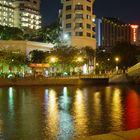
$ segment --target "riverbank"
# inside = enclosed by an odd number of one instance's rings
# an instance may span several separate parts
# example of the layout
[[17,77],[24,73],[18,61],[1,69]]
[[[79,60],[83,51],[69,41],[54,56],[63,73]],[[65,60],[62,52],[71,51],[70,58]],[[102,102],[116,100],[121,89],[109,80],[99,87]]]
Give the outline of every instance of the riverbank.
[[75,138],[75,140],[79,139],[82,140],[140,140],[140,129],[135,129],[137,130],[124,131],[114,132],[107,134],[98,135],[86,137],[79,138]]
[[36,78],[34,77],[30,77],[28,78],[21,78],[5,79],[0,79],[0,86],[29,86],[50,85],[94,85],[98,84],[105,85],[109,83],[109,78],[95,78],[79,77],[52,77],[48,78],[40,77]]

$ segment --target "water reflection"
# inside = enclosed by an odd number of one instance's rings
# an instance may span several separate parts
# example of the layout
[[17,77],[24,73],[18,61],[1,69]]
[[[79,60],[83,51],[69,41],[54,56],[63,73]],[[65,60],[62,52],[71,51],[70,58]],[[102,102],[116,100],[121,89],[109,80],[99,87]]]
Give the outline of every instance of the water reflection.
[[127,130],[139,128],[140,126],[140,97],[137,92],[133,90],[129,90],[128,93],[127,97],[126,98],[126,107],[125,112],[126,124],[126,128]]
[[112,131],[122,130],[123,120],[122,107],[121,98],[121,94],[122,94],[120,89],[119,88],[115,88],[113,94],[112,100],[111,111],[111,116],[112,120],[111,118]]
[[13,115],[14,111],[14,100],[13,93],[14,95],[13,90],[15,90],[11,87],[9,87],[8,92],[8,106],[9,110]]
[[81,134],[87,133],[88,129],[87,126],[88,128],[87,122],[88,120],[87,115],[88,117],[87,113],[87,109],[85,105],[86,105],[84,97],[84,94],[82,90],[78,89],[77,89],[75,93],[75,97],[73,110],[74,115],[73,113],[75,119],[74,122],[75,120],[74,128],[75,126],[75,130],[78,135],[83,135]]
[[[48,100],[45,100],[46,105],[44,106],[47,106],[47,112],[46,117],[47,117],[46,121],[47,119],[46,126],[46,130],[47,130],[45,134],[46,134],[47,137],[55,138],[57,136],[58,130],[58,123],[59,119],[58,116],[59,118],[58,113],[58,104],[56,94],[57,94],[55,90],[51,89],[49,89],[48,98]],[[46,94],[45,92],[45,96],[46,98]]]
[[59,129],[60,127],[59,131],[60,135],[59,134],[59,139],[62,140],[70,139],[73,135],[73,129],[74,131],[72,116],[70,112],[70,108],[71,100],[69,96],[68,95],[68,88],[66,87],[64,87],[63,90],[62,94],[64,95],[60,96],[60,108],[59,119],[60,117],[59,124]]
[[134,129],[140,127],[140,98],[139,87],[134,87],[130,89],[130,87],[125,87],[109,86],[107,87],[18,87],[10,87],[0,88],[0,132],[4,137],[5,139],[24,140],[30,139],[39,140],[44,140],[48,139],[53,140],[69,140],[75,137],[105,133],[127,129]]
[[102,112],[100,111],[102,111],[101,104],[101,93],[100,92],[97,92],[93,93],[93,106],[92,104],[93,110],[92,121],[94,125],[93,128],[98,128],[93,130],[95,133],[101,129],[102,125],[101,116],[102,116]]

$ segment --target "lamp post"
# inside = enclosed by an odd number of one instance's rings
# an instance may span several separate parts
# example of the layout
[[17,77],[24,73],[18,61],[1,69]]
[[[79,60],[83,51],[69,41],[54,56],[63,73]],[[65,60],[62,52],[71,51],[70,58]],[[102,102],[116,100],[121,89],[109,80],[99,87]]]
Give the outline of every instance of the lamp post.
[[116,71],[118,74],[118,70],[119,68],[118,67],[119,57],[115,57],[116,67]]
[[54,71],[54,66],[53,68],[54,63],[58,62],[57,61],[57,58],[56,57],[52,57],[50,58],[50,62],[52,65],[52,71],[51,72],[53,77]]
[[82,57],[78,57],[77,59],[78,67],[79,67],[78,72],[80,76],[80,72],[81,68],[80,70],[80,64],[83,62],[83,58]]

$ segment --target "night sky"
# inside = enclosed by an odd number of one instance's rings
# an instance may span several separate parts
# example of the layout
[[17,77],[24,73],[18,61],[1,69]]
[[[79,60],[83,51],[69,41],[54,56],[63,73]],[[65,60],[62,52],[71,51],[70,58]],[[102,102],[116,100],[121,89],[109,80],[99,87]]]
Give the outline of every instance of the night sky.
[[[105,0],[96,0],[94,4],[94,11],[93,11],[98,18],[105,16],[112,17],[119,17],[120,19],[129,23],[135,23],[140,24],[140,0]],[[51,23],[57,19],[58,15],[58,10],[60,6],[60,0],[42,0],[41,7],[41,11],[43,23],[44,25],[47,24]]]

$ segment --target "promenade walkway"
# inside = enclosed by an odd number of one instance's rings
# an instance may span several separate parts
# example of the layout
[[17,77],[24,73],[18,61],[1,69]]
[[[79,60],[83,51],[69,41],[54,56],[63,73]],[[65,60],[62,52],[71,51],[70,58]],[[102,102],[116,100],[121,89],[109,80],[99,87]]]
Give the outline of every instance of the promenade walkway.
[[79,139],[80,140],[140,140],[140,129],[136,129],[136,130],[125,131],[115,132],[107,134],[98,135],[92,136],[87,137],[77,138],[75,140]]

